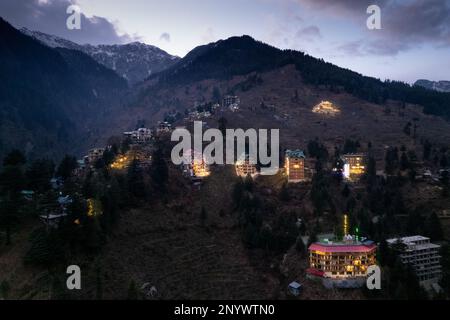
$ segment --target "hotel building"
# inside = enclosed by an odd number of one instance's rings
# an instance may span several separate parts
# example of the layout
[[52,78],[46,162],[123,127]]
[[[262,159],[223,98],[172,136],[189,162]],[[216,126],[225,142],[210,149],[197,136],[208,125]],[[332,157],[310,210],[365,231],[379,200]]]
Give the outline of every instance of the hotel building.
[[343,174],[346,179],[351,181],[355,181],[359,180],[361,176],[365,173],[366,167],[366,155],[362,153],[354,154],[346,154],[342,157],[344,164],[344,169]]
[[[309,249],[309,261],[310,267],[307,271],[308,274],[337,280],[350,279],[365,278],[367,274],[367,268],[372,265],[376,265],[376,251],[377,247],[375,243],[371,241],[360,242],[355,240],[346,240],[342,242],[333,242],[329,241],[317,242],[310,245]],[[351,237],[347,235],[347,239]]]
[[296,183],[301,182],[306,180],[305,169],[305,156],[302,150],[296,149],[298,150],[287,150],[285,154],[285,166],[286,174],[288,178],[288,182]]

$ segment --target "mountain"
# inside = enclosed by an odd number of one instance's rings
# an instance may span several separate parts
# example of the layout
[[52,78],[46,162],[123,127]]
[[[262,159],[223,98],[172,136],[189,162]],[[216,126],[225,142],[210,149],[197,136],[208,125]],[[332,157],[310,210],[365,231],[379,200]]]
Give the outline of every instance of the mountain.
[[[418,141],[427,139],[444,144],[450,139],[450,94],[437,92],[395,81],[384,81],[359,74],[297,51],[281,50],[255,40],[248,36],[231,38],[195,48],[173,66],[157,74],[152,75],[135,89],[129,113],[117,119],[118,123],[131,127],[143,118],[155,123],[158,119],[183,119],[196,105],[220,102],[222,96],[237,95],[241,102],[239,111],[234,112],[222,107],[211,117],[201,119],[210,127],[217,127],[217,121],[222,116],[226,117],[229,128],[280,128],[280,142],[284,148],[307,148],[307,142],[316,138],[327,143],[329,150],[333,150],[336,142],[350,138],[361,141],[361,145],[372,144],[379,161],[384,161],[385,146],[399,146],[405,145],[420,154],[422,150]],[[314,107],[322,101],[329,101],[341,111],[333,118],[313,111]],[[412,144],[413,139],[403,131],[407,123],[416,125],[416,146]],[[178,120],[174,125],[189,126],[190,121]]]
[[441,92],[450,92],[450,81],[432,81],[423,79],[419,79],[413,84],[416,86],[420,86],[430,90],[433,90]]
[[0,99],[0,157],[13,148],[23,149],[30,157],[44,157],[59,158],[66,152],[71,153],[85,149],[92,138],[88,136],[92,128],[98,128],[107,116],[119,106],[120,98],[127,89],[126,81],[111,70],[101,65],[82,52],[65,48],[51,48],[22,33],[0,18]]
[[388,80],[384,82],[343,68],[294,50],[281,50],[244,35],[240,37],[235,37],[198,47],[193,50],[171,67],[159,73],[149,77],[148,85],[179,85],[207,79],[229,79],[234,76],[243,75],[253,72],[265,72],[289,65],[294,65],[306,83],[315,86],[324,86],[333,90],[343,90],[348,93],[371,103],[383,104],[389,100],[396,100],[405,103],[417,104],[423,106],[425,113],[442,116],[450,120],[450,94],[431,91],[415,86],[411,86],[402,82]]
[[90,56],[99,63],[113,70],[126,79],[132,85],[140,82],[152,74],[157,73],[171,66],[179,60],[179,58],[171,55],[164,51],[154,46],[138,42],[134,42],[121,45],[81,45],[59,37],[36,31],[32,31],[22,27],[22,32],[36,39],[52,48],[64,48],[82,51]]

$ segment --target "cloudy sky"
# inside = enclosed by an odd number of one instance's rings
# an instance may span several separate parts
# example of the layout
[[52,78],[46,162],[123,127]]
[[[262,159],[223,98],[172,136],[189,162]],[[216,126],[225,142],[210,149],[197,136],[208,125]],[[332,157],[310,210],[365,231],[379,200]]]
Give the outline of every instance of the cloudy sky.
[[[236,35],[248,34],[257,39],[281,48],[289,48],[304,51],[314,56],[361,73],[383,79],[403,80],[410,83],[419,78],[435,80],[450,80],[450,0],[214,0],[19,0],[0,0],[0,15],[14,25],[61,36],[79,43],[124,43],[132,41],[140,41],[155,45],[174,55],[183,56],[190,50],[199,45]],[[83,12],[81,30],[67,30],[66,25],[66,9],[71,4],[77,4]],[[369,15],[366,11],[370,4],[377,4],[381,9],[381,30],[369,30],[365,24]]]

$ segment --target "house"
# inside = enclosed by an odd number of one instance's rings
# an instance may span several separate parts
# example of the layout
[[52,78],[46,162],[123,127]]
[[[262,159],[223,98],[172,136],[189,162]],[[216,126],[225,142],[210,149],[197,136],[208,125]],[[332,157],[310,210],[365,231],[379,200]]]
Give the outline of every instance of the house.
[[295,281],[293,281],[288,286],[288,290],[291,295],[296,296],[300,295],[302,289],[302,285],[299,283]]
[[39,216],[40,220],[48,227],[53,228],[58,228],[60,224],[64,219],[67,215],[66,213],[62,213],[58,214],[51,214],[43,215]]
[[183,158],[182,169],[184,174],[192,179],[192,181],[204,178],[210,175],[209,167],[203,155],[199,152],[190,149],[183,153]]
[[30,201],[34,200],[33,199],[34,193],[34,191],[30,190],[23,190],[22,189],[21,194],[25,200]]
[[123,133],[125,137],[129,138],[133,144],[141,144],[150,142],[152,138],[152,133],[151,129],[145,128],[139,128],[139,129],[132,131],[125,132]]
[[238,96],[234,96],[228,95],[224,97],[222,101],[222,106],[225,107],[229,107],[234,105],[235,106],[239,107],[240,103],[240,100]]
[[301,182],[306,180],[305,169],[305,156],[302,150],[297,149],[295,150],[286,150],[285,155],[285,167],[286,173],[288,180],[288,182],[293,183]]
[[243,153],[238,159],[235,164],[236,174],[241,177],[245,177],[248,175],[252,176],[250,177],[254,177],[259,174],[258,173],[256,165],[256,159],[251,158],[247,153]]
[[354,182],[359,180],[366,171],[366,155],[362,153],[354,153],[350,154],[346,154],[341,157],[344,163],[343,171],[343,175],[345,179],[349,180]]
[[52,189],[56,190],[62,187],[63,185],[63,180],[60,178],[52,178],[50,181],[50,183],[52,187]]
[[421,285],[426,288],[429,289],[433,284],[438,283],[442,275],[442,270],[440,262],[440,255],[439,253],[441,246],[430,242],[430,238],[419,235],[389,239],[387,241],[388,245],[395,250],[398,254],[402,263],[410,265],[414,271]]
[[166,121],[159,121],[157,127],[156,131],[158,135],[161,134],[170,133],[172,129],[172,128],[171,124]]
[[87,165],[94,165],[96,161],[100,159],[103,155],[105,151],[105,149],[103,148],[94,148],[90,150],[89,149],[88,156],[87,154],[84,158],[84,163]]

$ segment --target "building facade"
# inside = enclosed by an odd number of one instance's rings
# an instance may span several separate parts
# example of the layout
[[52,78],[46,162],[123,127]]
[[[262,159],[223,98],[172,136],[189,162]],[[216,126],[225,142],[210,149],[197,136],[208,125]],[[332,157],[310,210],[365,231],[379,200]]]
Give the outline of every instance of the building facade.
[[182,166],[183,170],[183,173],[191,178],[198,178],[202,179],[210,175],[209,165],[207,163],[203,155],[199,152],[192,150],[188,150],[183,153],[183,162]]
[[84,160],[85,164],[90,165],[92,165],[104,155],[105,149],[103,148],[95,148],[90,150],[89,150],[88,154],[84,157]]
[[440,245],[434,244],[430,242],[430,238],[418,235],[408,237],[388,239],[387,242],[389,246],[395,250],[397,250],[402,263],[411,265],[421,285],[426,287],[434,283],[438,283],[442,275],[442,271],[440,261],[441,256],[439,255]]
[[350,181],[358,181],[361,177],[366,171],[366,155],[362,153],[356,153],[354,154],[347,154],[343,155],[342,159],[344,163],[343,172],[344,178]]
[[256,165],[256,160],[253,159],[251,160],[248,154],[242,154],[238,159],[235,164],[236,174],[241,177],[247,177],[245,176],[249,175],[252,177],[256,176],[258,173]]
[[343,242],[319,242],[311,244],[309,248],[309,261],[310,267],[307,272],[312,275],[335,279],[352,279],[366,277],[368,267],[376,264],[376,252],[377,246],[371,241],[360,242],[358,241],[347,241]]
[[285,167],[286,173],[288,180],[288,182],[295,183],[299,182],[306,181],[305,164],[305,156],[302,150],[296,149],[298,150],[287,150],[285,154]]

